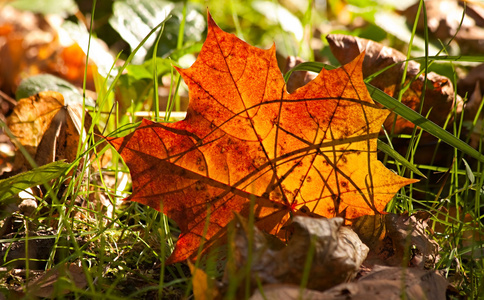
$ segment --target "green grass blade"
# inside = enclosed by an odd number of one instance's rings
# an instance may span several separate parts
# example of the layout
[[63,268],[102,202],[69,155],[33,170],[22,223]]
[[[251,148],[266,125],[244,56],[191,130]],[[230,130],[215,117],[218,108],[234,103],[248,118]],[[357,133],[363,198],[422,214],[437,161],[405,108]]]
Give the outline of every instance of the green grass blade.
[[284,76],[285,83],[286,82],[287,82],[291,74],[296,71],[308,71],[318,73],[324,68],[328,70],[331,70],[336,68],[336,67],[318,62],[304,62],[300,64],[299,64],[287,72]]
[[[115,87],[117,82],[126,68],[131,62],[138,51],[146,42],[153,33],[154,33],[168,21],[171,17],[171,15],[169,15],[161,22],[149,32],[137,47],[133,50],[124,63],[119,69],[117,74],[110,85],[105,94],[108,95],[113,91]],[[99,122],[99,118],[100,114],[97,114],[93,119],[93,124],[97,124]],[[106,96],[103,100],[102,98],[99,104],[99,107],[103,107],[105,102],[107,101],[107,97]]]
[[[480,62],[480,63],[484,62],[484,57],[483,55],[479,56],[468,56],[464,55],[454,56],[444,55],[442,56],[428,56],[427,59],[430,61],[439,61],[460,62]],[[415,57],[417,58],[412,58],[412,60],[416,61],[425,60],[426,58],[427,57]]]
[[464,142],[431,121],[383,92],[370,84],[366,84],[372,98],[377,102],[383,105],[390,110],[416,125],[422,128],[422,129],[440,139],[446,143],[452,146],[482,162],[484,162],[484,156],[469,145]]
[[154,103],[155,121],[157,122],[161,121],[159,119],[160,114],[159,107],[160,107],[159,102],[158,81],[157,59],[158,46],[162,35],[164,30],[164,22],[162,27],[154,45],[153,56],[152,54],[153,68],[153,81],[154,85],[153,89],[154,99]]
[[[484,163],[484,156],[469,145],[418,113],[370,84],[366,83],[369,92],[373,100],[381,104],[393,112],[409,121],[448,144],[454,147],[480,161]],[[306,62],[298,65],[285,74],[284,78],[286,82],[293,71],[310,71],[319,73],[323,67],[327,69],[334,69],[335,67],[317,62]]]
[[427,178],[420,170],[401,155],[395,150],[390,147],[389,145],[382,141],[378,139],[377,140],[377,145],[379,150],[380,150],[394,159],[402,165],[416,174],[424,178]]
[[26,172],[18,174],[9,178],[0,181],[0,203],[5,200],[10,198],[22,191],[28,188],[45,183],[60,176],[66,171],[70,164],[63,161],[56,161],[45,165]]

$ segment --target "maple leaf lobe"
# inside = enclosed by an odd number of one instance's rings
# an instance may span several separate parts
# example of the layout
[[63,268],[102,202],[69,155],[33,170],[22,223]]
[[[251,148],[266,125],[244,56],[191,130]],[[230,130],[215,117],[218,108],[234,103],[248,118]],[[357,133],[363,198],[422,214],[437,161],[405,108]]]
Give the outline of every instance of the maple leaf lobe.
[[[271,129],[263,125],[269,120],[275,120],[277,113],[273,107],[261,104],[268,101],[279,99],[285,85],[278,68],[275,53],[275,46],[268,50],[263,50],[252,46],[240,40],[234,35],[223,32],[215,23],[209,14],[207,38],[195,63],[188,69],[177,68],[189,88],[191,95],[188,115],[190,119],[191,112],[195,111],[213,124],[226,132],[231,132],[235,138],[251,141],[257,141],[265,137]],[[252,129],[253,125],[259,129],[257,133]],[[273,97],[275,91],[277,98]]]
[[162,124],[144,120],[135,132],[123,138],[107,139],[121,155],[130,169],[133,183],[133,194],[127,199],[151,206],[165,213],[179,225],[181,233],[174,251],[166,263],[172,263],[195,257],[201,244],[208,247],[224,234],[224,229],[232,219],[234,210],[248,217],[252,200],[257,224],[264,231],[283,236],[281,229],[289,217],[289,212],[332,217],[339,215],[351,219],[367,214],[381,213],[388,202],[401,187],[414,181],[399,176],[387,169],[376,159],[376,137],[389,111],[379,109],[373,102],[362,79],[362,55],[343,67],[331,71],[324,70],[311,82],[289,94],[276,61],[274,46],[268,50],[258,49],[221,30],[209,16],[207,38],[195,63],[188,69],[177,69],[189,87],[190,100],[186,118],[181,122]]

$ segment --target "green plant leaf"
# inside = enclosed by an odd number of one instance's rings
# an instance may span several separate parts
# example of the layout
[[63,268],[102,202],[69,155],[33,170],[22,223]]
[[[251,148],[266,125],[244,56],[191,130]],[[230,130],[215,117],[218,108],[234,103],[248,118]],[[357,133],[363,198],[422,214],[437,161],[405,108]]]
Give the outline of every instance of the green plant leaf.
[[271,22],[276,24],[280,24],[281,28],[285,31],[293,33],[295,37],[298,41],[303,38],[304,30],[300,20],[295,16],[287,9],[281,5],[276,2],[268,1],[253,1],[252,4],[253,8]]
[[[157,56],[163,56],[177,48],[177,37],[180,24],[183,17],[180,10],[175,3],[164,1],[136,0],[124,0],[113,2],[113,14],[109,21],[110,24],[133,49],[137,47],[154,26],[165,20],[171,15],[170,21],[166,23],[159,44]],[[205,28],[205,23],[204,18],[200,13],[193,9],[189,9],[190,13],[186,16],[185,31],[185,41],[197,41],[202,39],[202,34]],[[132,63],[139,64],[151,57],[156,36],[151,36],[142,46],[134,58]]]
[[308,71],[318,73],[320,72],[322,68],[329,70],[335,69],[335,67],[331,65],[325,64],[318,62],[304,62],[300,64],[289,70],[285,75],[284,73],[284,78],[285,82],[287,82],[291,74],[296,71]]
[[[31,96],[37,94],[42,91],[53,91],[61,93],[64,97],[66,106],[73,103],[78,103],[82,105],[83,101],[83,97],[81,92],[72,84],[58,77],[48,74],[41,74],[39,75],[31,76],[21,81],[16,93],[16,98],[17,100],[30,97]],[[93,99],[86,97],[86,105],[93,107],[95,106]]]
[[448,144],[452,146],[482,162],[484,162],[484,156],[469,145],[434,123],[402,103],[391,97],[370,84],[366,83],[368,89],[370,94],[374,100],[417,126]]
[[60,1],[56,0],[16,0],[8,4],[12,6],[17,9],[29,11],[42,14],[75,14],[78,10],[77,3],[73,0],[64,0]]
[[[130,46],[132,50],[136,48],[147,35],[153,27],[167,19],[175,5],[173,3],[162,1],[146,1],[127,0],[123,1],[115,1],[113,4],[113,15],[109,18],[109,23]],[[149,49],[153,44],[157,36],[150,36],[138,51],[133,59],[133,63],[141,63],[147,55]]]
[[[189,4],[188,3],[187,14],[185,18],[184,28],[183,43],[179,49],[178,46],[178,40],[179,30],[184,17],[182,13],[182,3],[179,3],[173,10],[171,13],[172,17],[169,22],[166,23],[164,29],[163,34],[160,39],[156,55],[165,58],[169,56],[173,59],[177,60],[181,55],[174,55],[175,50],[185,48],[186,53],[194,53],[196,49],[191,49],[190,46],[198,44],[201,50],[201,45],[200,40],[203,39],[203,35],[206,25],[205,17],[196,10],[197,9]],[[147,58],[151,58],[153,51],[155,51],[153,43],[149,48]]]
[[199,42],[195,43],[192,43],[184,45],[183,47],[179,49],[175,49],[165,54],[164,57],[168,57],[175,61],[177,61],[182,57],[188,54],[191,54],[198,53],[201,51],[203,43]]
[[[121,75],[117,84],[121,112],[124,111],[132,105],[138,106],[141,108],[146,99],[152,99],[154,85],[153,78],[153,67],[154,69],[153,59],[150,59],[140,65],[128,65],[126,68],[126,72]],[[162,76],[171,72],[171,60],[157,57],[156,60],[156,65],[158,77]]]
[[[120,76],[123,77],[129,76],[134,80],[139,80],[146,79],[153,80],[153,67],[154,69],[153,59],[149,59],[140,65],[134,65],[132,64],[127,66],[126,69],[127,73]],[[156,65],[158,76],[161,76],[170,72],[171,68],[171,62],[169,59],[165,59],[157,57],[156,60]]]
[[472,170],[469,165],[465,159],[462,159],[464,163],[466,170],[466,174],[471,184],[474,184],[475,180],[475,176],[472,171]]
[[0,181],[0,203],[12,197],[22,191],[28,188],[45,183],[60,176],[60,175],[66,171],[70,164],[63,161],[56,161],[51,163],[50,163],[32,170],[22,173]]

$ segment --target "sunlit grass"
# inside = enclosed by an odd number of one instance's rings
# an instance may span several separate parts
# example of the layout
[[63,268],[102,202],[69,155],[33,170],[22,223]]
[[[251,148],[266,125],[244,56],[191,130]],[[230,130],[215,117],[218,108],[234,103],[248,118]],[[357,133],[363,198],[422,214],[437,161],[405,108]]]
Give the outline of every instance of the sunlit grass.
[[[41,238],[54,240],[50,257],[41,260],[47,269],[66,263],[74,263],[81,266],[86,277],[87,287],[79,290],[72,282],[70,287],[76,298],[89,297],[101,297],[107,299],[116,299],[151,296],[169,299],[189,296],[192,288],[188,269],[183,263],[165,267],[164,262],[173,250],[179,230],[174,223],[161,213],[151,208],[129,202],[124,203],[123,198],[129,196],[130,186],[125,180],[130,172],[119,155],[104,143],[92,125],[80,142],[77,159],[60,179],[52,183],[44,183],[45,198],[38,198],[39,205],[32,218],[21,214],[14,215],[17,226],[18,236],[0,240],[4,243],[26,241],[26,253],[33,238],[31,231],[45,231],[49,233]],[[458,289],[471,296],[479,296],[483,291],[484,266],[482,260],[483,241],[479,238],[484,234],[481,218],[484,180],[482,165],[482,135],[477,150],[460,139],[464,126],[470,126],[471,131],[478,125],[478,116],[467,125],[460,121],[454,122],[445,130],[368,84],[372,98],[392,111],[419,126],[407,137],[412,146],[404,156],[395,154],[391,141],[394,137],[391,132],[380,139],[379,149],[388,154],[385,163],[402,175],[421,178],[421,184],[401,190],[387,207],[389,212],[397,213],[425,211],[430,215],[435,238],[441,247],[441,259],[437,267],[451,278],[458,278]],[[95,73],[96,91],[98,95],[97,106],[91,113],[93,124],[102,124],[101,133],[106,136],[124,136],[136,128],[141,114],[154,120],[173,121],[184,116],[179,110],[180,77],[173,69],[170,75],[168,103],[165,111],[160,110],[160,103],[156,92],[152,112],[141,111],[141,106],[134,103],[125,115],[120,114],[115,92],[120,77],[140,47],[146,42],[148,36],[126,59],[122,66],[112,68],[113,73],[106,78]],[[414,158],[418,154],[420,137],[423,132],[427,132],[439,138],[439,143],[454,146],[452,166],[416,165]],[[432,61],[444,61],[449,63],[468,62],[482,62],[484,58],[476,56],[427,56],[414,59],[424,64],[421,69],[426,70]],[[244,28],[238,21],[244,17],[236,14],[248,11],[238,1],[230,1],[230,18],[239,32],[244,33]],[[251,274],[247,268],[236,274],[235,269],[228,290],[228,299],[235,299],[235,292],[239,284]],[[314,61],[297,66],[298,70],[318,71],[323,67],[330,67]],[[154,71],[154,91],[158,88],[157,59],[153,57]],[[113,156],[106,166],[99,158],[109,150]],[[304,16],[303,25],[310,26],[311,11],[309,7]],[[165,25],[163,21],[149,33],[154,35]],[[182,37],[177,40],[177,51],[185,45]],[[28,278],[30,260],[25,260],[26,273]],[[210,260],[208,269],[214,269],[215,262]],[[439,181],[431,182],[422,176],[426,176]],[[306,263],[309,269],[311,256],[309,255]],[[248,224],[254,222],[252,213]],[[304,45],[297,45],[300,53]],[[188,15],[184,5],[183,16]],[[456,116],[453,111],[448,120]],[[183,37],[182,25],[179,36]],[[455,214],[447,213],[454,209]],[[233,255],[229,250],[227,256]]]

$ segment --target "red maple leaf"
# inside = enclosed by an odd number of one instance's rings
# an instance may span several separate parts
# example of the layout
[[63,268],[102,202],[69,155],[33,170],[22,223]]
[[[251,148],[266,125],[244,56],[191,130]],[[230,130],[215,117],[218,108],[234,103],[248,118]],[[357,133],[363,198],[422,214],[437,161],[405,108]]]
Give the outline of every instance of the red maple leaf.
[[223,234],[235,211],[248,216],[252,201],[257,226],[268,232],[281,235],[281,228],[292,214],[314,214],[327,217],[341,216],[349,220],[362,215],[381,213],[388,202],[401,187],[415,181],[398,176],[376,159],[376,137],[389,111],[378,108],[372,100],[362,79],[362,55],[343,67],[330,71],[322,70],[318,77],[289,95],[275,57],[275,46],[268,50],[258,49],[221,30],[209,16],[207,38],[195,63],[188,69],[178,69],[189,88],[190,100],[186,119],[175,123],[159,123],[143,120],[136,131],[123,138],[108,139],[129,166],[133,183],[133,194],[127,199],[148,205],[161,211],[176,222],[181,230],[175,249],[166,263],[172,263],[195,257],[202,242],[204,247],[210,246]]

